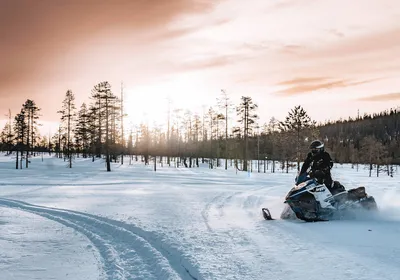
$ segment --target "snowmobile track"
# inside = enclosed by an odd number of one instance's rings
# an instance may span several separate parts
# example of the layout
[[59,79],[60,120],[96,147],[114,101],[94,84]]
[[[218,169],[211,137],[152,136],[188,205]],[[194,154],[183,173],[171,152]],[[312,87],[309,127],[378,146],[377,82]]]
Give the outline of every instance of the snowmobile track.
[[[157,234],[145,231],[133,225],[110,219],[76,211],[34,205],[15,200],[0,198],[0,206],[4,207],[13,208],[39,215],[62,224],[73,229],[87,237],[100,253],[102,260],[102,264],[105,274],[102,279],[109,280],[150,279],[166,279],[201,280],[197,272],[182,255],[179,251],[164,244],[161,239]],[[151,274],[143,274],[143,268],[147,271],[151,271]]]

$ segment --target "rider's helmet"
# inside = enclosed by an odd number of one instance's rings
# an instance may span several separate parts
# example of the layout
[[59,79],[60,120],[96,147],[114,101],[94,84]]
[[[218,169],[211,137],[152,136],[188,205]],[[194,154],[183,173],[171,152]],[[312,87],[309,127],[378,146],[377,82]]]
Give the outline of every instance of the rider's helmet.
[[323,152],[324,152],[324,143],[322,141],[318,140],[315,140],[310,144],[309,148],[311,151],[312,155],[317,155]]

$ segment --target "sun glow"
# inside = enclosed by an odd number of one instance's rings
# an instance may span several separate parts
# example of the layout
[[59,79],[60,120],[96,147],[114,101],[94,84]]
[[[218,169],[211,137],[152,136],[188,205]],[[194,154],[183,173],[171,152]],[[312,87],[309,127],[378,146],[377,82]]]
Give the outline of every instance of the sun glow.
[[204,108],[214,103],[216,98],[219,94],[218,90],[208,88],[202,83],[200,79],[186,75],[181,76],[170,80],[166,80],[159,83],[147,86],[135,87],[126,87],[124,90],[124,111],[127,116],[125,120],[129,129],[142,123],[154,128],[157,127],[165,130],[167,127],[168,111],[170,114],[172,124],[176,109],[180,109],[180,114],[183,115],[185,111],[189,111],[193,114],[202,114]]
[[163,125],[163,120],[167,119],[168,103],[167,96],[150,87],[142,87],[134,89],[128,89],[124,90],[125,94],[124,101],[124,112],[126,115],[126,122],[128,126],[136,126],[142,124],[147,124],[150,126],[159,125]]

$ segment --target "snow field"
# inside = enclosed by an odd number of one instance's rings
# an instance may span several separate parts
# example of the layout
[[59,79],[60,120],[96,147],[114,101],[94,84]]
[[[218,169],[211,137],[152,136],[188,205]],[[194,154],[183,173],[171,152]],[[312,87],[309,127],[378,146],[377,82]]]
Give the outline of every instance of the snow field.
[[45,280],[54,279],[80,279],[81,275],[85,275],[87,280],[97,280],[102,270],[98,262],[100,257],[98,252],[86,238],[70,228],[33,214],[23,211],[15,209],[0,207],[0,279],[41,279]]
[[[385,175],[369,178],[367,170],[355,170],[346,165],[334,167],[333,176],[348,188],[365,185],[368,193],[375,196],[380,210],[379,215],[360,217],[356,220],[310,223],[282,221],[263,221],[260,207],[268,206],[274,217],[278,217],[283,208],[282,199],[293,183],[295,170],[287,174],[280,171],[274,174],[236,172],[232,169],[209,170],[206,166],[190,169],[157,166],[157,172],[152,171],[153,166],[135,162],[131,165],[126,157],[124,165],[113,164],[111,173],[106,173],[103,160],[76,159],[72,169],[66,168],[67,163],[55,158],[34,158],[29,169],[16,170],[12,157],[0,156],[0,210],[4,213],[0,218],[0,223],[7,220],[11,226],[23,225],[23,231],[27,238],[19,240],[18,247],[11,240],[16,238],[12,232],[2,232],[0,255],[7,253],[14,256],[7,265],[8,271],[14,272],[13,277],[0,273],[0,279],[88,279],[288,279],[400,279],[400,245],[398,241],[400,230],[400,189],[399,172],[392,178]],[[56,232],[47,229],[45,223],[51,224],[53,228],[61,228],[63,239],[75,245],[67,246],[60,241],[57,252],[59,264],[54,262],[54,254],[44,254],[53,244],[42,242],[40,246],[28,241],[32,232],[38,232],[50,240],[58,237]],[[33,258],[24,261],[18,256],[31,253]],[[69,275],[58,268],[60,264],[71,269]],[[71,263],[80,263],[74,269],[70,268]],[[42,271],[37,270],[39,258]],[[75,246],[76,251],[69,250]],[[41,223],[33,222],[40,219]]]

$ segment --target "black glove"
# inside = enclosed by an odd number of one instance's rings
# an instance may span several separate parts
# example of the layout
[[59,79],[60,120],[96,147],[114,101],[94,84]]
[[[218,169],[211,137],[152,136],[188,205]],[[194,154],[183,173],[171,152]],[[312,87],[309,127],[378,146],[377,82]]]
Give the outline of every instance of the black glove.
[[314,173],[314,176],[320,178],[324,177],[325,176],[325,172],[323,170],[319,169],[320,170],[316,170]]
[[331,168],[329,166],[321,170],[323,172],[326,174],[330,172]]

